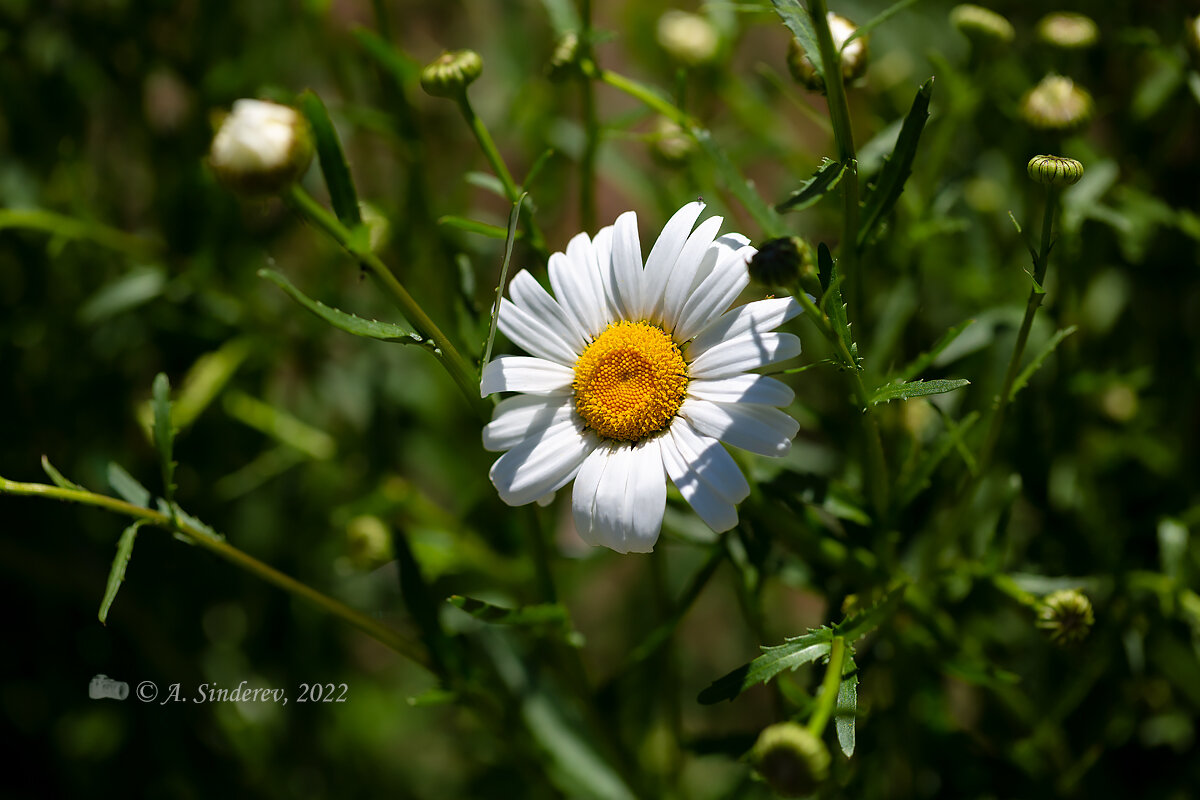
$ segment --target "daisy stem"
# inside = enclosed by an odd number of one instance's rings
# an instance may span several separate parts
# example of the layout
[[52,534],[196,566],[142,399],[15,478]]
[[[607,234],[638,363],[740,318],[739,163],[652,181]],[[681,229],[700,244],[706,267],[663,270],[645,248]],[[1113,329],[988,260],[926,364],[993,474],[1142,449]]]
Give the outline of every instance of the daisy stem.
[[320,608],[358,629],[400,655],[427,669],[431,668],[429,656],[419,644],[375,621],[367,616],[258,560],[221,539],[182,520],[173,520],[172,515],[92,492],[33,483],[22,483],[0,478],[0,494],[39,497],[97,507],[139,519],[150,525],[185,535],[190,542],[279,588]]
[[[465,90],[456,98],[461,112],[493,170],[503,185],[505,193],[510,202],[516,203],[521,197],[522,189],[517,184],[497,148],[486,126],[474,111]],[[532,214],[526,216],[526,227],[529,234],[529,245],[538,254],[542,261],[549,260],[544,237]]]
[[[595,173],[600,133],[596,109],[595,91],[591,77],[585,74],[580,77],[584,120],[585,143],[581,157],[580,208],[582,226],[583,230],[594,230],[596,225],[595,188]],[[582,61],[591,62],[593,58],[592,34],[592,0],[581,0],[582,31],[580,35],[579,55]]]
[[830,655],[825,674],[822,681],[820,693],[817,699],[817,706],[807,725],[808,731],[817,737],[821,736],[835,708],[843,673],[846,650],[846,643],[844,637],[836,636],[832,640]]
[[435,343],[440,361],[463,392],[472,408],[485,420],[491,417],[491,406],[479,396],[479,380],[475,372],[446,336],[402,285],[388,267],[369,248],[358,242],[341,222],[327,211],[296,183],[291,189],[289,196],[295,208],[335,240],[366,269],[372,274],[419,334]]
[[1043,285],[1048,265],[1048,257],[1052,242],[1052,229],[1054,216],[1057,209],[1058,193],[1055,187],[1048,185],[1042,223],[1040,248],[1034,264],[1034,285],[1030,291],[1025,311],[1010,360],[1007,367],[1000,393],[996,399],[996,405],[979,459],[980,475],[992,458],[998,441],[1006,409],[1011,399],[1012,388],[1019,371],[1034,318],[1044,299],[1045,293]]

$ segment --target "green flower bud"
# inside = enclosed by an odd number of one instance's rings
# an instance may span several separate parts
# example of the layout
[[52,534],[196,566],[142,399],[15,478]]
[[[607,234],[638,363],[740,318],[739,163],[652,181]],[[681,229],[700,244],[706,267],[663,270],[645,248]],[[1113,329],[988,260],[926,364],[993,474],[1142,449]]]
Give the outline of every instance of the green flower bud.
[[565,32],[556,42],[555,48],[547,67],[547,75],[552,80],[563,80],[569,77],[580,74],[579,55],[579,38],[577,32]]
[[1027,170],[1029,177],[1038,183],[1053,186],[1068,186],[1077,183],[1084,173],[1083,165],[1077,160],[1058,156],[1046,155],[1039,155],[1031,158],[1027,165]]
[[1046,44],[1063,49],[1084,49],[1092,46],[1097,42],[1099,35],[1098,27],[1092,19],[1082,14],[1066,12],[1056,12],[1044,16],[1038,23],[1036,29],[1037,37]]
[[811,794],[828,778],[830,755],[822,740],[797,723],[785,722],[772,725],[762,731],[751,753],[751,759],[759,773],[773,791],[784,797],[801,797]]
[[1014,28],[1006,18],[995,12],[977,5],[961,4],[952,9],[949,16],[951,24],[971,41],[974,46],[986,49],[998,49],[1011,43],[1015,36]]
[[753,279],[764,286],[788,288],[795,286],[800,279],[810,273],[815,274],[815,264],[811,247],[802,238],[793,236],[773,239],[764,243],[747,265]]
[[1037,627],[1046,631],[1052,642],[1062,646],[1076,644],[1082,641],[1088,634],[1095,621],[1092,605],[1087,596],[1077,589],[1056,591],[1044,597],[1038,613]]
[[1185,44],[1192,61],[1193,66],[1197,69],[1200,69],[1200,16],[1186,20],[1185,27]]
[[711,22],[704,16],[678,10],[668,10],[659,18],[656,29],[656,37],[658,42],[673,59],[686,66],[699,66],[710,62],[717,56],[720,46],[720,40],[718,32]]
[[1036,129],[1060,131],[1066,131],[1079,127],[1090,118],[1093,110],[1093,100],[1089,93],[1070,79],[1063,76],[1051,74],[1026,93],[1020,104],[1020,115],[1027,124]]
[[651,154],[659,161],[668,166],[679,166],[686,163],[696,151],[696,145],[694,139],[690,136],[677,124],[668,118],[660,116],[651,135]]
[[[867,36],[861,36],[846,46],[846,42],[858,27],[849,20],[829,11],[827,18],[834,46],[841,51],[841,62],[843,81],[849,83],[862,77],[867,69],[869,58]],[[804,50],[798,39],[794,38],[790,41],[787,59],[788,67],[795,81],[816,92],[825,92],[824,80]]]
[[467,86],[479,77],[482,71],[483,63],[481,57],[475,52],[470,50],[446,51],[422,70],[420,81],[425,92],[433,96],[452,98],[457,98],[465,92]]
[[389,527],[378,517],[364,514],[351,520],[346,529],[347,551],[352,564],[359,569],[372,569],[390,561],[394,558]]
[[306,171],[312,160],[314,148],[311,130],[305,118],[292,107],[258,100],[244,99],[235,102],[231,111],[220,123],[209,153],[208,164],[220,182],[233,191],[249,195],[266,195],[278,193],[294,182]]

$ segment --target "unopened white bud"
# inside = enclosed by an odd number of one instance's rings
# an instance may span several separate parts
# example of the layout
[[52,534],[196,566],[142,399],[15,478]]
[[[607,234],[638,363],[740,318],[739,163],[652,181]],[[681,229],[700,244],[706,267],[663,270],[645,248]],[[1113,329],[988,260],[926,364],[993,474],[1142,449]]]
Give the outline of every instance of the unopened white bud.
[[677,61],[687,66],[698,66],[712,61],[718,53],[720,41],[717,31],[711,22],[704,16],[678,10],[669,10],[660,17],[657,25],[656,36],[659,43],[669,55]]
[[248,99],[235,101],[231,113],[222,121],[211,146],[208,163],[220,181],[234,191],[250,194],[271,194],[282,190],[301,176],[311,163],[313,152],[312,136],[307,122],[301,114],[291,107],[270,102]]

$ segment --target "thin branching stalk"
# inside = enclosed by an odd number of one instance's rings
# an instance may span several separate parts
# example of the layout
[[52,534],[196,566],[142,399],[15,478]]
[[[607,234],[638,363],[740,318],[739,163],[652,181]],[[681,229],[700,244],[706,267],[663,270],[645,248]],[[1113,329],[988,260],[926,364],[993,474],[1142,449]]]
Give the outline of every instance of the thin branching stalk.
[[[585,138],[580,167],[580,209],[582,228],[589,231],[595,230],[596,222],[595,188],[596,164],[600,134],[593,81],[590,75],[584,74],[580,76]],[[582,30],[580,34],[580,60],[591,63],[593,57],[592,0],[581,0]]]
[[808,731],[817,737],[821,736],[836,706],[847,651],[845,637],[835,636],[832,641],[829,659],[815,710],[807,725]]
[[263,580],[332,614],[396,652],[427,669],[432,668],[428,654],[419,644],[373,620],[369,617],[256,559],[225,541],[182,520],[173,520],[171,515],[84,490],[69,489],[43,484],[14,482],[0,477],[0,494],[39,497],[97,507],[138,519],[150,525],[187,536],[189,541]]
[[479,382],[477,374],[441,330],[425,312],[390,270],[373,252],[357,243],[337,218],[328,212],[299,186],[294,184],[289,195],[295,208],[328,234],[358,261],[362,267],[370,272],[420,335],[436,344],[439,359],[466,397],[470,405],[483,420],[491,417],[491,407],[479,395]]

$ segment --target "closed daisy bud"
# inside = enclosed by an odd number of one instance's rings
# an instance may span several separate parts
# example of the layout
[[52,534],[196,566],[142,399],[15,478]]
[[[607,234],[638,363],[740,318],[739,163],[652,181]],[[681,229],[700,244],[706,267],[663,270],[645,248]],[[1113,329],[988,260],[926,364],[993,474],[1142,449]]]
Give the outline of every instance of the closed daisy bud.
[[1039,155],[1034,157],[1028,162],[1027,169],[1030,178],[1039,183],[1052,186],[1068,186],[1077,183],[1083,175],[1084,170],[1081,162],[1070,158],[1048,155]]
[[[845,82],[849,83],[863,76],[868,66],[867,36],[861,36],[846,46],[847,39],[857,30],[857,26],[849,20],[829,11],[827,18],[834,46],[841,51],[842,76]],[[825,88],[823,79],[797,39],[793,38],[790,44],[787,59],[789,70],[796,81],[813,91],[824,92]]]
[[464,93],[467,86],[481,75],[483,63],[481,57],[472,50],[446,51],[422,70],[420,78],[421,85],[425,92],[433,96],[455,98]]
[[1200,69],[1200,16],[1186,20],[1185,43],[1193,64],[1198,69]]
[[313,140],[307,121],[294,109],[288,106],[258,100],[244,99],[235,102],[231,113],[222,120],[211,146],[208,162],[218,180],[233,191],[254,195],[272,194],[281,191],[300,177],[308,167],[313,157]]
[[577,33],[571,31],[565,33],[557,40],[554,51],[547,66],[547,75],[552,80],[561,80],[580,73],[579,60],[579,38]]
[[698,66],[712,61],[719,51],[720,41],[717,30],[705,16],[677,10],[669,10],[660,17],[656,29],[656,37],[658,42],[673,59],[686,66]]
[[767,287],[793,287],[806,272],[814,272],[815,268],[811,247],[802,238],[793,236],[773,239],[763,244],[756,255],[749,262],[750,277]]
[[1062,49],[1085,49],[1097,43],[1099,31],[1096,23],[1090,18],[1082,14],[1066,12],[1057,12],[1046,15],[1037,23],[1036,34],[1043,43]]
[[1044,597],[1038,615],[1037,626],[1046,632],[1053,643],[1059,645],[1070,645],[1079,643],[1087,636],[1095,621],[1092,604],[1085,594],[1077,589],[1056,591]]
[[974,4],[961,4],[952,9],[949,16],[951,24],[971,41],[973,45],[987,49],[997,49],[1008,45],[1013,41],[1015,34],[1013,26],[1005,17],[989,9]]
[[751,758],[758,772],[774,792],[784,797],[802,797],[811,794],[828,778],[830,755],[822,740],[797,723],[785,722],[772,725],[762,731],[751,753]]
[[1020,104],[1020,115],[1027,124],[1036,129],[1062,131],[1073,129],[1085,123],[1091,116],[1093,109],[1093,101],[1090,94],[1067,77],[1051,74],[1026,93]]
[[652,154],[656,159],[669,166],[679,166],[686,163],[696,151],[695,141],[677,124],[668,118],[660,116],[656,122],[655,129],[651,135]]
[[346,528],[347,549],[351,564],[360,569],[371,569],[392,560],[393,554],[390,530],[380,518],[369,514],[353,518]]

